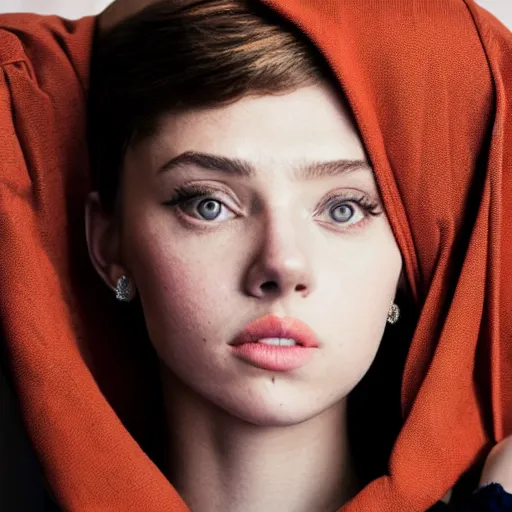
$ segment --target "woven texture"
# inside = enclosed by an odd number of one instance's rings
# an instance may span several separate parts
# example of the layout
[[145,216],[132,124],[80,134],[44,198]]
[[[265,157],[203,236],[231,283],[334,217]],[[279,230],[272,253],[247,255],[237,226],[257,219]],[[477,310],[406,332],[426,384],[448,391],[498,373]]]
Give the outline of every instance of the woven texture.
[[[391,453],[389,474],[371,482],[342,511],[422,512],[435,503],[493,444],[512,432],[512,231],[509,227],[512,201],[512,35],[498,20],[469,0],[267,0],[270,5],[303,30],[329,61],[352,109],[373,166],[420,315],[406,363],[402,387],[403,427]],[[184,511],[188,508],[141,445],[154,422],[155,370],[128,341],[131,334],[112,293],[108,292],[91,269],[84,240],[83,204],[89,184],[85,126],[85,105],[94,18],[86,18],[73,22],[27,15],[0,15],[0,314],[6,347],[27,429],[58,502],[65,511]]]

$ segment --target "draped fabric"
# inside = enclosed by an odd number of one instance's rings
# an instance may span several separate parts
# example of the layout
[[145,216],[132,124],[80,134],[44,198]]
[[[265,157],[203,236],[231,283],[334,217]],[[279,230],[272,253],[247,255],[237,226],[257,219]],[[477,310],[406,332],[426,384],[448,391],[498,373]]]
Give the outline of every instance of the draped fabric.
[[[327,59],[352,110],[375,173],[390,222],[399,245],[419,319],[408,352],[402,383],[403,427],[393,447],[387,473],[368,484],[343,511],[423,511],[440,499],[494,444],[512,431],[512,233],[509,227],[512,193],[512,34],[497,19],[470,0],[264,0],[304,32]],[[84,200],[89,186],[85,109],[94,17],[71,22],[54,17],[3,14],[0,18],[0,318],[10,367],[29,434],[56,499],[64,510],[184,511],[188,509],[152,458],[148,430],[158,423],[158,384],[151,354],[133,340],[133,325],[91,269],[84,238]]]

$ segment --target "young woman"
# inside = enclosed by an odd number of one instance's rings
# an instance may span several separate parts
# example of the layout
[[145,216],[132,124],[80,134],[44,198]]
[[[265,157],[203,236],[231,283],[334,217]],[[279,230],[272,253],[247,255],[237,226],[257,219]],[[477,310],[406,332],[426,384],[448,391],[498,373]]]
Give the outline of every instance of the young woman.
[[[98,41],[91,74],[90,103],[91,187],[85,155],[82,90],[75,85],[87,83],[90,21],[60,30],[68,35],[56,39],[73,65],[54,62],[51,77],[48,68],[54,46],[22,40],[5,61],[9,95],[5,118],[12,137],[6,147],[6,214],[1,230],[11,245],[4,255],[19,293],[26,273],[37,282],[29,313],[20,297],[2,288],[13,369],[31,434],[59,503],[69,510],[318,510],[427,510],[457,483],[449,500],[456,507],[478,486],[478,472],[491,446],[511,431],[506,352],[501,347],[510,331],[502,312],[511,300],[506,271],[507,254],[499,251],[507,236],[500,223],[507,210],[500,182],[509,159],[504,101],[511,75],[503,71],[511,33],[471,2],[432,3],[319,2],[306,6],[289,2],[267,5],[229,0],[204,0],[196,2],[159,2],[120,24]],[[106,298],[83,259],[85,242],[72,228],[81,218],[74,203],[90,189],[85,215],[88,252],[95,270],[125,305],[119,309]],[[132,403],[151,398],[151,412],[164,405],[163,442],[149,443],[159,432],[155,422]],[[37,105],[38,89],[60,91],[59,100]],[[74,90],[53,88],[60,75],[76,86]],[[63,233],[79,244],[78,250],[61,244]],[[162,402],[150,390],[161,384]]]

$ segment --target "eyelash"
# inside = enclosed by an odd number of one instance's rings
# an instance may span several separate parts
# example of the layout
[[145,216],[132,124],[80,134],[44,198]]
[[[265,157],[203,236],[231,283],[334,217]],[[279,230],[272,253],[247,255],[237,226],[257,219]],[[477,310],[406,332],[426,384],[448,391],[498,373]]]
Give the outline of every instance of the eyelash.
[[[380,216],[383,212],[379,210],[379,204],[369,198],[365,194],[357,195],[354,193],[342,193],[337,192],[329,194],[316,210],[321,211],[327,209],[331,210],[336,207],[338,207],[350,202],[355,203],[366,212],[366,215],[375,216]],[[162,204],[176,208],[178,208],[191,202],[196,199],[211,199],[225,205],[222,200],[215,197],[216,191],[208,187],[197,185],[192,186],[182,186],[175,188],[172,197]],[[353,225],[354,227],[360,225],[365,222],[367,218]],[[210,223],[215,222],[204,219],[205,222]]]
[[364,194],[357,195],[354,193],[344,192],[346,193],[334,192],[327,196],[327,197],[319,206],[318,210],[328,209],[331,210],[335,207],[337,207],[349,202],[355,203],[364,210],[367,214],[375,217],[381,215],[383,211],[379,211],[379,204],[375,201],[373,201]]

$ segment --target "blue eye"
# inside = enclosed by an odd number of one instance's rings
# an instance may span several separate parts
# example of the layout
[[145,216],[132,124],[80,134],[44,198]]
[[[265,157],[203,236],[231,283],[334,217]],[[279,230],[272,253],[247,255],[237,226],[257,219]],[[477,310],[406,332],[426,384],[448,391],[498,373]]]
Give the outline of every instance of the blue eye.
[[173,197],[163,204],[177,208],[186,213],[201,220],[212,222],[219,219],[223,211],[231,212],[230,208],[225,205],[223,201],[214,197],[216,191],[208,187],[195,185],[191,187],[179,187],[175,189]]
[[[214,196],[219,192],[214,189],[201,185],[177,187],[172,198],[163,204],[176,208],[187,215],[208,223],[226,220],[238,216],[222,201]],[[315,213],[327,212],[331,223],[333,222],[342,229],[348,229],[353,226],[360,225],[371,216],[377,216],[383,213],[379,208],[379,203],[371,199],[364,194],[345,191],[343,192],[337,191],[327,196]],[[357,219],[358,215],[362,219]]]
[[202,200],[198,203],[196,208],[200,215],[206,220],[215,220],[219,215],[222,209],[222,203],[215,199],[211,198],[207,198]]
[[340,204],[342,205],[337,205],[331,208],[329,212],[333,219],[337,222],[348,222],[354,214],[354,208],[347,204]]
[[364,222],[369,219],[369,216],[377,216],[383,213],[379,208],[379,204],[368,197],[364,194],[356,194],[347,191],[340,193],[339,191],[331,194],[323,201],[318,210],[320,212],[328,212],[330,221],[334,223],[341,228],[346,229],[360,225]]

